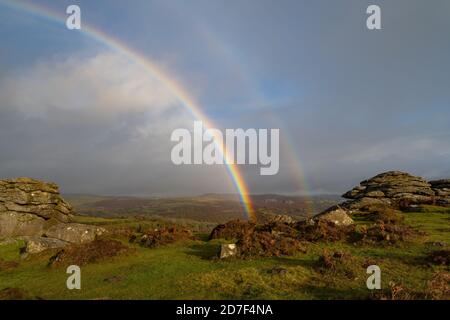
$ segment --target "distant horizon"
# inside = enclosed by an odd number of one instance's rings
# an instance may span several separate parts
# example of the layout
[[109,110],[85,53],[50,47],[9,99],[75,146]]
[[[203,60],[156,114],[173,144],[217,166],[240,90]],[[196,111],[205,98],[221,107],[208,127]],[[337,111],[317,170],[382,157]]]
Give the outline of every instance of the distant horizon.
[[[141,195],[111,194],[97,194],[75,193],[69,193],[61,192],[61,196],[81,196],[104,197],[108,197],[121,198],[119,197],[128,198],[149,198],[147,199],[156,198],[190,198],[210,196],[228,196],[239,197],[239,193],[209,193],[186,195],[166,195],[168,196],[160,195]],[[259,196],[277,196],[294,198],[295,197],[328,197],[341,197],[341,194],[335,193],[324,194],[302,195],[274,193],[266,193],[262,194],[249,194],[250,197]]]

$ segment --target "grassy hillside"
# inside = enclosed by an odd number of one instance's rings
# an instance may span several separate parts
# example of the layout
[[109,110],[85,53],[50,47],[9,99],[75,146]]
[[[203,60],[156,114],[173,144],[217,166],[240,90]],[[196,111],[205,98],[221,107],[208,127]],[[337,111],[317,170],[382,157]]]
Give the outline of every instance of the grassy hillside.
[[[424,231],[428,234],[411,242],[392,246],[355,245],[344,242],[330,243],[317,242],[307,244],[307,252],[288,257],[220,260],[215,257],[223,240],[208,241],[206,233],[199,233],[200,240],[188,241],[151,249],[128,243],[125,238],[116,235],[132,252],[98,262],[82,266],[82,289],[69,291],[66,287],[67,274],[65,268],[47,266],[52,253],[47,253],[22,260],[19,255],[20,243],[0,245],[0,290],[7,288],[19,288],[30,298],[55,299],[368,299],[372,294],[366,287],[367,274],[363,264],[368,261],[381,267],[383,289],[388,289],[390,282],[415,292],[425,292],[430,280],[437,271],[448,271],[448,266],[440,266],[428,263],[426,257],[430,251],[441,249],[434,246],[430,241],[450,243],[450,216],[448,210],[436,210],[429,208],[427,212],[403,214],[409,224]],[[336,250],[349,253],[353,260],[351,268],[354,275],[350,278],[345,275],[347,271],[323,272],[318,267],[319,258],[325,250]],[[143,226],[148,227],[157,221],[138,221],[131,219],[109,219],[80,217],[81,222],[93,223],[115,229]],[[357,222],[361,224],[367,223],[360,217]]]

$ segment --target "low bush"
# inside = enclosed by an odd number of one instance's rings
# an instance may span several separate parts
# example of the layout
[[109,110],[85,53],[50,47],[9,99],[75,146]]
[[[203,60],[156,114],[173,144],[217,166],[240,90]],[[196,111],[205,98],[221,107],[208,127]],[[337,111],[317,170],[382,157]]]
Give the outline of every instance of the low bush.
[[112,240],[96,240],[89,243],[73,245],[68,246],[61,250],[50,259],[50,266],[57,266],[76,265],[80,266],[96,262],[125,253],[130,252],[130,249],[124,245],[120,241]]

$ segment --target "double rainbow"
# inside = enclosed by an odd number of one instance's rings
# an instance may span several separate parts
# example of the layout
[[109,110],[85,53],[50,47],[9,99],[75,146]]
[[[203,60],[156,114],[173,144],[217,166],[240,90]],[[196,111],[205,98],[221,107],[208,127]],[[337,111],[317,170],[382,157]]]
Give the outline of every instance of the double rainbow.
[[[150,59],[122,42],[118,39],[114,38],[98,29],[88,25],[83,22],[81,31],[88,36],[105,45],[111,49],[122,54],[148,72],[152,77],[156,79],[161,83],[174,95],[181,105],[185,107],[192,115],[196,119],[201,120],[206,128],[214,128],[212,121],[203,113],[199,105],[177,81],[166,72],[162,70]],[[54,21],[60,23],[65,23],[67,18],[64,14],[56,12],[49,8],[41,6],[28,2],[16,0],[0,0],[0,4]],[[247,218],[255,220],[256,216],[252,204],[248,188],[242,175],[237,166],[230,161],[226,161],[226,168],[237,191],[244,207]],[[228,159],[226,150],[222,144],[219,147],[226,160]]]

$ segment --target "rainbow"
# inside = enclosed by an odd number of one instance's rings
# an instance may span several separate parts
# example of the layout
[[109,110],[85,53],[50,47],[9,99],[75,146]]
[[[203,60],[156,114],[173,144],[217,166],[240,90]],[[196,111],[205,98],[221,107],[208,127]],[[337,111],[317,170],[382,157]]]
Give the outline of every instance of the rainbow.
[[[81,32],[101,43],[113,50],[122,54],[148,72],[154,78],[164,85],[174,96],[179,102],[183,106],[191,113],[194,118],[201,120],[206,128],[214,128],[212,121],[203,113],[199,105],[177,81],[166,72],[162,70],[153,62],[147,57],[135,50],[129,47],[118,39],[114,38],[107,34],[91,26],[87,25],[83,21]],[[225,162],[227,170],[241,200],[248,219],[256,220],[256,216],[249,193],[248,188],[242,175],[237,166],[230,161],[223,145],[219,147],[226,160]],[[67,17],[64,14],[56,12],[49,8],[41,6],[28,2],[17,0],[0,0],[0,3],[10,8],[36,15],[59,23],[65,23]]]

